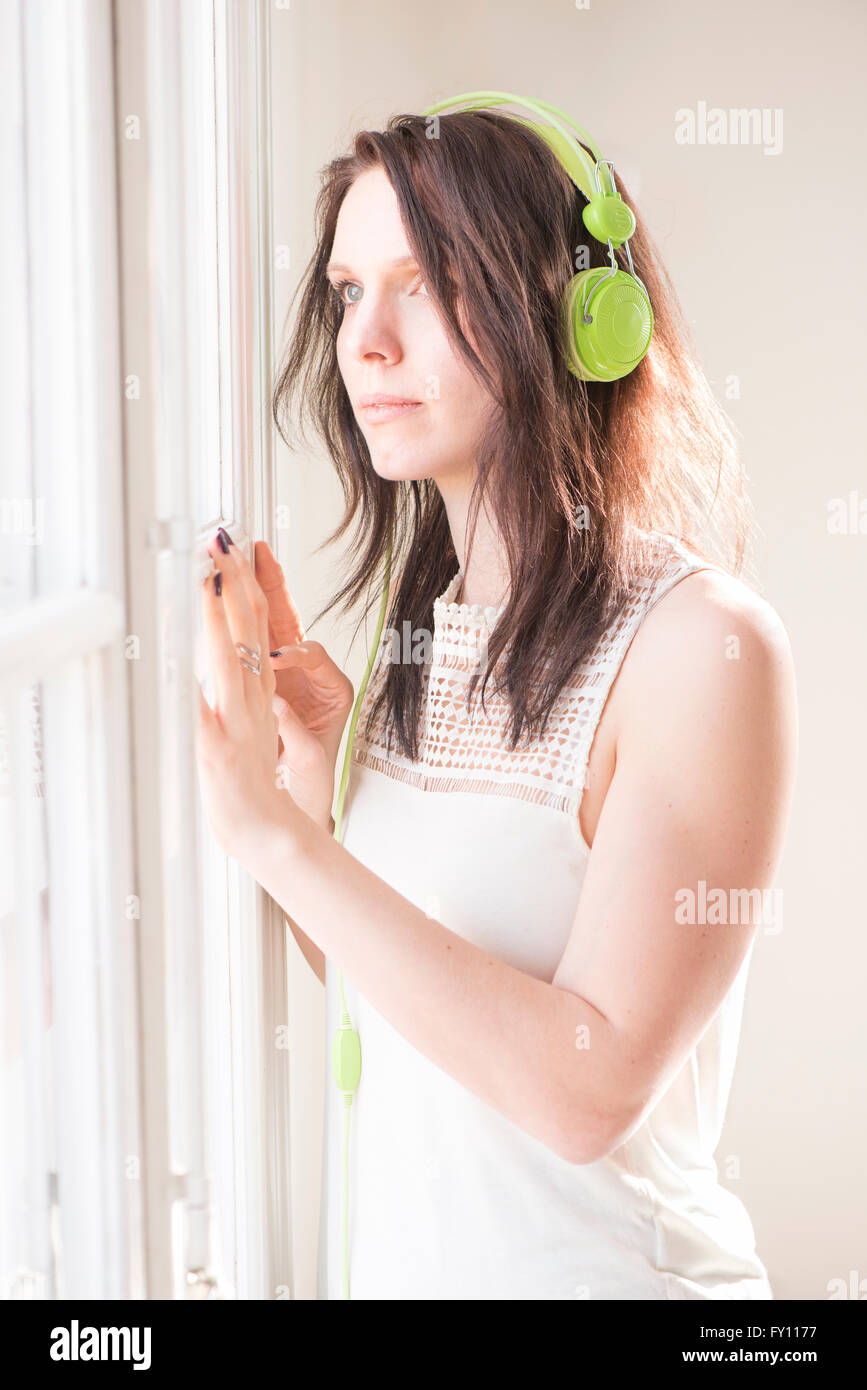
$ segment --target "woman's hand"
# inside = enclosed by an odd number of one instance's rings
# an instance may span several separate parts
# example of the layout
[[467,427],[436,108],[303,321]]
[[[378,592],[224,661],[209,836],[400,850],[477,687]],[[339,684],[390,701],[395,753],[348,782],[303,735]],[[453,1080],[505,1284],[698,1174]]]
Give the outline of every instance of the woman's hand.
[[313,820],[325,827],[329,825],[334,788],[334,770],[341,737],[355,697],[352,684],[317,641],[305,641],[300,616],[288,590],[282,569],[265,541],[257,541],[255,547],[255,578],[267,601],[270,658],[276,675],[274,706],[282,748],[278,762],[292,797]]
[[[208,546],[216,569],[205,581],[202,599],[205,631],[215,694],[213,710],[199,687],[199,716],[195,732],[200,785],[208,821],[220,849],[253,871],[257,862],[304,821],[302,813],[278,777],[278,726],[274,708],[275,676],[268,658],[268,603],[243,555],[220,528],[227,545],[227,554],[216,538]],[[260,653],[260,675],[243,665],[237,643]]]

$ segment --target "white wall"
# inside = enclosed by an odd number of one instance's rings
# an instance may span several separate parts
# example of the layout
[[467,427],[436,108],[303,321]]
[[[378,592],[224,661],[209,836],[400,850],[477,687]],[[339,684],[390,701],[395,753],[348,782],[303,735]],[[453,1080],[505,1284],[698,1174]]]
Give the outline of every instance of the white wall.
[[[867,665],[863,600],[867,587],[867,535],[828,535],[828,500],[867,486],[860,442],[865,294],[858,233],[866,214],[860,135],[867,12],[859,0],[827,0],[821,7],[798,0],[661,0],[576,6],[567,1],[396,3],[392,0],[277,0],[272,11],[275,242],[291,247],[290,269],[277,271],[276,324],[279,335],[288,301],[312,248],[312,209],[319,167],[344,148],[353,130],[473,88],[503,89],[549,100],[585,124],[621,172],[666,260],[708,374],[736,425],[763,535],[756,558],[764,592],[787,624],[797,662],[801,728],[800,772],[788,843],[777,882],[784,895],[784,926],[778,935],[760,933],[753,956],[740,1053],[719,1160],[722,1179],[746,1201],[777,1298],[823,1299],[833,1278],[867,1277],[867,1208],[862,1193],[865,1108],[863,983],[867,972],[867,936],[861,893],[867,775],[863,718]],[[297,1296],[313,1297],[324,1041],[321,989],[305,967],[296,977],[295,1139],[306,1125],[310,1146],[295,1157]],[[340,495],[325,453],[293,457],[280,447],[278,498],[292,509],[281,552],[303,613],[311,617],[340,574],[337,550],[310,558],[339,515]],[[754,145],[679,145],[675,139],[675,111],[706,106],[782,109],[782,149],[773,155]],[[348,633],[322,624],[312,633],[344,662]],[[357,685],[363,668],[359,646],[346,668]],[[739,378],[740,399],[725,398],[726,380]]]

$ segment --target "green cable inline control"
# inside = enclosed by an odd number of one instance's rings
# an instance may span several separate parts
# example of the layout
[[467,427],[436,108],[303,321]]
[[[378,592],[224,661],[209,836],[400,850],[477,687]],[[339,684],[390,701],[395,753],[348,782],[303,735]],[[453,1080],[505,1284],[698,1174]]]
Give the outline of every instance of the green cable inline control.
[[332,1047],[332,1072],[338,1089],[351,1098],[359,1084],[361,1072],[361,1050],[359,1034],[352,1028],[348,1012],[343,1012],[340,1026],[334,1037]]

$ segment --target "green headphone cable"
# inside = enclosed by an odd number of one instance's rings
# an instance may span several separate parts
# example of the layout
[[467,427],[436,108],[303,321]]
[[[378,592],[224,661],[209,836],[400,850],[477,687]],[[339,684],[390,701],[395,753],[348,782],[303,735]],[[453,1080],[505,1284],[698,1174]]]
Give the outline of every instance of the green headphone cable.
[[[350,1115],[354,1094],[359,1082],[361,1073],[361,1052],[359,1035],[352,1027],[345,998],[342,972],[338,971],[337,978],[340,1003],[341,1021],[332,1043],[332,1072],[336,1083],[344,1097],[343,1156],[343,1266],[342,1277],[344,1298],[349,1299],[348,1235],[349,1139]],[[386,611],[390,578],[393,532],[387,547],[382,595],[376,631],[364,677],[355,701],[347,739],[335,818],[335,838],[342,844],[343,826],[343,806],[347,788],[355,730],[361,706],[378,650]]]

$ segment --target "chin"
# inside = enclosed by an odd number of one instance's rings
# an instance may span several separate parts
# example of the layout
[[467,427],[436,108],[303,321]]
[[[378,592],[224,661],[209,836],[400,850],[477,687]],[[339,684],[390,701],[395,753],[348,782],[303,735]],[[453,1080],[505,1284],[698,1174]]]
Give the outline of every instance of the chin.
[[411,459],[383,459],[371,454],[371,460],[372,466],[377,475],[387,481],[419,481],[434,477],[436,473],[431,470],[429,461],[422,462]]

